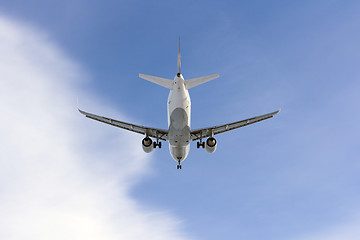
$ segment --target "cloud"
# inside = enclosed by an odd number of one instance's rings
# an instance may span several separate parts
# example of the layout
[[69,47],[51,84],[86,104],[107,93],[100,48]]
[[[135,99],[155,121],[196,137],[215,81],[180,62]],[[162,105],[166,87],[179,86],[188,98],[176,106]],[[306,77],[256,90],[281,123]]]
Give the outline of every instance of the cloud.
[[52,41],[47,35],[38,30],[15,21],[0,17],[0,102],[1,115],[0,134],[0,239],[54,239],[155,239],[183,239],[187,238],[181,231],[181,222],[166,211],[147,209],[129,196],[129,190],[149,169],[148,159],[139,146],[141,137],[84,118],[76,110],[76,96],[80,94],[80,99],[88,99],[91,109],[100,113],[110,113],[126,120],[126,117],[107,107],[101,106],[92,94],[82,92],[79,87],[80,79],[89,78],[79,65],[69,59]]

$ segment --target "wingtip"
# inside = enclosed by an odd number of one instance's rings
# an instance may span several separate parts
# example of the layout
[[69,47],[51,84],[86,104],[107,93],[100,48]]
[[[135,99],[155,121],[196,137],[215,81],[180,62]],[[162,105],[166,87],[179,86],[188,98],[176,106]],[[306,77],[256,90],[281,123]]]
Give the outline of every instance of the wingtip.
[[84,113],[79,107],[79,99],[77,96],[77,109],[81,114],[85,114]]
[[86,112],[83,111],[79,108],[77,108],[80,113],[84,115],[86,115]]

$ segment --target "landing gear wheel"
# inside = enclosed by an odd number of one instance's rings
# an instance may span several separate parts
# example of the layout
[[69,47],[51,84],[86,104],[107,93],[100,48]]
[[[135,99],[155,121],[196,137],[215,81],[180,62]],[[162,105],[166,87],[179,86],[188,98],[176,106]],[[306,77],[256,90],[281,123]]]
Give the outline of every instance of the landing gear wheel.
[[180,163],[180,162],[179,160],[177,167],[177,169],[181,169],[182,167]]
[[199,147],[205,148],[205,142],[197,142],[197,148],[201,148]]
[[153,147],[156,148],[156,147],[161,148],[162,145],[161,142],[156,143],[158,142],[153,142]]

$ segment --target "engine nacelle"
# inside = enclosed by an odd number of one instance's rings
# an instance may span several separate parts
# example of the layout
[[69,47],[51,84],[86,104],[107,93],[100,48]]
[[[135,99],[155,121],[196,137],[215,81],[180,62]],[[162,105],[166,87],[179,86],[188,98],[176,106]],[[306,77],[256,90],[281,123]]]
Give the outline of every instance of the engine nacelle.
[[212,153],[215,152],[217,146],[217,142],[215,138],[211,137],[209,137],[206,141],[205,148],[208,153]]
[[152,139],[148,137],[145,137],[142,141],[142,147],[144,151],[144,152],[148,153],[152,152],[154,147]]

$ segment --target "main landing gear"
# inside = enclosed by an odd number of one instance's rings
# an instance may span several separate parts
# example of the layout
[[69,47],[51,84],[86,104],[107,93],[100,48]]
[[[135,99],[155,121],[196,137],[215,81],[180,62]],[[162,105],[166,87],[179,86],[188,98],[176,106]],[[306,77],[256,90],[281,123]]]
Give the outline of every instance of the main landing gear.
[[157,141],[158,142],[153,142],[153,147],[156,148],[156,147],[161,148],[162,145],[161,142]]
[[199,147],[205,148],[205,142],[201,141],[197,142],[197,148],[201,148]]

